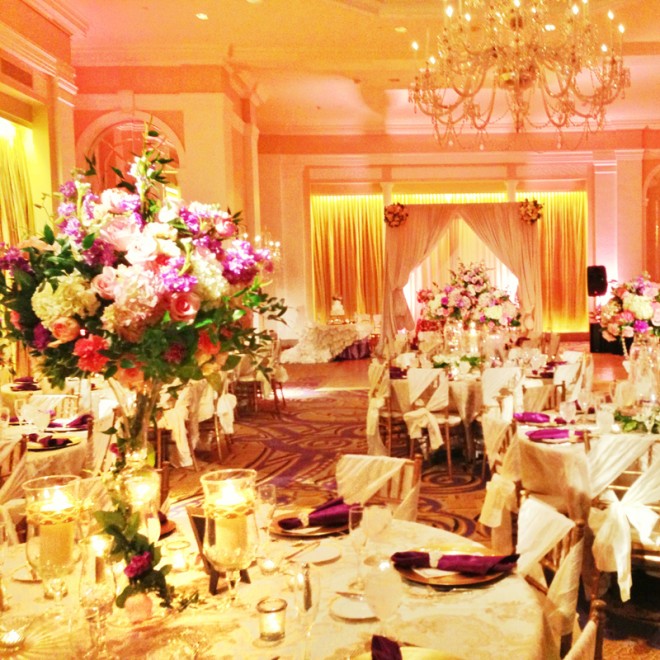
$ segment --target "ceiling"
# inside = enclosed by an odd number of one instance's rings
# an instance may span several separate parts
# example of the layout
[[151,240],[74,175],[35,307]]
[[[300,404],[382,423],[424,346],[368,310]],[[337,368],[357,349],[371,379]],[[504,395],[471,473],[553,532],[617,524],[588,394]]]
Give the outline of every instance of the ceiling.
[[[75,65],[148,64],[161,65],[221,63],[229,68],[258,102],[257,121],[262,134],[294,134],[431,133],[430,121],[408,104],[407,89],[417,65],[410,43],[415,39],[424,43],[428,31],[434,36],[440,23],[441,0],[102,0],[60,0],[86,23],[85,33],[73,36],[73,61]],[[607,112],[608,125],[614,128],[660,126],[660,105],[656,99],[660,83],[660,0],[590,0],[591,16],[599,24],[609,8],[626,27],[624,54],[633,80],[624,100],[617,100]],[[198,11],[207,14],[208,21],[195,18]]]

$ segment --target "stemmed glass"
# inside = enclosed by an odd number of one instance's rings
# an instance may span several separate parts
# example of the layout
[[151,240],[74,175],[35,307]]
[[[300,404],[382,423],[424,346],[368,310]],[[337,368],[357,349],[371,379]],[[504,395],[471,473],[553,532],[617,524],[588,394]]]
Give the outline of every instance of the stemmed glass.
[[578,393],[577,398],[577,402],[582,412],[583,418],[586,422],[587,417],[589,413],[589,407],[591,400],[591,394],[588,389],[582,388]]
[[311,660],[311,650],[310,646],[311,636],[311,632],[318,612],[319,604],[321,597],[321,586],[320,575],[318,571],[307,563],[304,563],[301,567],[300,572],[296,574],[295,587],[295,596],[298,613],[298,617],[304,633],[305,639],[304,660]]
[[[43,581],[45,598],[53,598],[58,604],[67,592],[66,577],[73,569],[78,557],[76,550],[76,536],[78,532],[79,501],[78,497],[80,477],[72,475],[55,475],[47,477],[41,477],[27,481],[23,486],[26,496],[27,528],[26,557],[30,565]],[[56,607],[55,615],[59,615],[60,608]]]
[[11,413],[10,409],[6,406],[0,406],[0,440],[4,439],[5,435],[10,423]]
[[[389,528],[392,520],[392,511],[389,505],[385,504],[372,504],[365,507],[362,522],[362,526],[367,539],[372,542],[377,541],[380,536]],[[372,566],[377,565],[386,558],[381,555],[371,555],[365,560],[365,564]]]
[[359,591],[364,591],[364,580],[362,574],[362,566],[363,554],[367,539],[365,532],[362,526],[365,506],[359,504],[354,504],[349,510],[349,524],[350,540],[357,557],[356,579],[349,584],[349,588]]
[[112,611],[116,595],[116,585],[114,572],[111,564],[108,560],[107,554],[111,543],[110,539],[101,535],[94,535],[84,540],[83,547],[81,575],[79,585],[79,600],[83,615],[89,624],[92,647],[89,653],[89,658],[107,658],[114,657],[109,652],[106,645],[106,622]]
[[576,408],[575,401],[562,401],[559,405],[559,413],[561,418],[565,420],[566,424],[571,424],[575,420],[576,414]]
[[277,503],[277,490],[275,484],[265,483],[257,486],[257,507],[256,511],[258,528],[264,539],[268,539],[268,531],[272,522]]
[[368,573],[365,579],[365,597],[374,614],[380,620],[380,634],[385,635],[388,621],[394,617],[397,611],[403,595],[403,584],[399,574],[389,561],[383,561]]
[[245,608],[247,605],[237,602],[237,584],[240,578],[240,571],[247,569],[256,558],[258,546],[258,531],[255,512],[256,506],[256,471],[247,469],[211,471],[200,478],[204,492],[204,508],[206,520],[203,547],[205,557],[217,571],[225,573],[228,585],[229,597],[227,605],[231,608]]
[[652,400],[644,400],[641,405],[640,410],[641,421],[642,421],[646,429],[647,433],[651,433],[655,423],[656,409],[656,401]]

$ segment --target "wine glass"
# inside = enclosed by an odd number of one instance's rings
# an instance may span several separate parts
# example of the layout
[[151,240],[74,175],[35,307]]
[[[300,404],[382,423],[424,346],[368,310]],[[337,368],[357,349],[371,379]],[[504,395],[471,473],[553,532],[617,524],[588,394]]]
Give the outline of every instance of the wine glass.
[[576,408],[575,401],[562,401],[559,405],[559,413],[561,418],[565,420],[566,424],[571,424],[575,420],[576,414]]
[[299,621],[304,633],[305,641],[304,660],[311,660],[311,654],[310,643],[311,639],[311,632],[318,612],[319,604],[321,597],[321,584],[319,571],[307,563],[304,563],[295,577],[295,598]]
[[386,628],[388,623],[396,614],[400,603],[403,597],[403,583],[398,572],[389,561],[383,561],[370,571],[365,578],[365,597],[371,609],[380,622],[380,634],[387,635]]
[[351,505],[349,512],[349,524],[350,540],[357,557],[356,579],[349,584],[349,588],[359,591],[364,591],[364,580],[362,574],[362,566],[363,554],[367,539],[365,532],[362,526],[365,507],[361,504]]
[[225,572],[229,594],[227,606],[231,608],[245,608],[246,605],[237,601],[237,584],[240,578],[240,571],[248,568],[256,558],[259,536],[255,513],[256,505],[256,471],[248,469],[228,469],[210,472],[200,478],[204,492],[204,508],[206,520],[203,545],[204,555],[216,571]]
[[10,423],[11,413],[10,409],[6,406],[0,406],[0,440],[4,439],[5,435]]
[[583,415],[585,422],[589,412],[589,407],[591,400],[591,394],[588,389],[581,388],[578,393],[577,398],[577,402]]
[[[366,537],[369,541],[374,542],[378,540],[390,526],[392,519],[392,511],[389,505],[385,504],[372,504],[365,507],[362,524]],[[365,560],[365,564],[372,566],[378,565],[382,560],[386,558],[379,554],[371,555]]]
[[641,420],[646,429],[647,433],[651,433],[655,423],[656,409],[656,402],[652,400],[644,400],[640,407],[640,414]]
[[273,518],[277,503],[277,490],[275,484],[265,483],[257,486],[257,507],[256,511],[258,527],[264,538],[268,538],[268,532]]
[[83,547],[81,572],[79,584],[79,601],[83,615],[88,622],[92,646],[88,657],[99,658],[106,658],[113,657],[109,652],[106,645],[106,621],[112,610],[116,595],[116,585],[114,572],[111,563],[108,559],[108,552],[111,545],[111,538],[101,535],[94,535],[84,540]]

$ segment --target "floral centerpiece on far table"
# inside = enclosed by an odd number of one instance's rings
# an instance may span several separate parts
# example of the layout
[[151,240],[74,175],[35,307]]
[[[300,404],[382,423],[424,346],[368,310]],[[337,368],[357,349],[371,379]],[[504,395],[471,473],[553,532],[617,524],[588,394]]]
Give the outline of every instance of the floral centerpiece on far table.
[[600,309],[600,322],[604,339],[608,341],[623,340],[632,338],[637,334],[649,334],[660,335],[660,283],[653,282],[647,272],[633,279],[619,284],[613,284],[611,288],[612,296]]
[[498,326],[519,326],[521,316],[519,308],[506,291],[497,288],[491,283],[486,266],[482,263],[466,266],[460,261],[456,270],[451,272],[450,283],[441,287],[435,284],[429,289],[420,290],[417,295],[418,302],[423,304],[420,316],[423,321],[444,321],[452,319],[466,323],[472,321],[493,327]]
[[[163,198],[169,160],[161,155],[159,134],[147,128],[144,151],[129,164],[126,174],[117,168],[118,186],[95,195],[87,178],[95,173],[92,162],[89,172],[75,171],[73,179],[60,186],[57,216],[39,235],[0,249],[0,303],[4,309],[8,335],[28,347],[41,372],[55,386],[63,387],[66,377],[103,376],[115,391],[120,407],[115,474],[123,470],[130,455],[144,456],[148,429],[163,387],[175,390],[192,379],[207,379],[211,384],[240,361],[240,354],[252,354],[272,339],[267,332],[253,328],[252,314],[280,320],[285,310],[284,302],[268,296],[261,287],[272,268],[270,253],[241,239],[240,217],[214,205]],[[129,538],[130,546],[122,551],[130,567],[133,554],[144,554],[144,540],[134,533],[135,519],[125,510],[124,525],[114,531]],[[129,577],[134,590],[154,590],[164,595],[163,586],[152,574],[153,552],[149,563]]]

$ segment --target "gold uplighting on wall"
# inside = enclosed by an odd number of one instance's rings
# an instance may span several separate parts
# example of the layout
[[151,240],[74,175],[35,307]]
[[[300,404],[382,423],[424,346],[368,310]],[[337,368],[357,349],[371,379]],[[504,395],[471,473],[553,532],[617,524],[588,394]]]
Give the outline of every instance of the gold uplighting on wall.
[[[608,13],[608,28],[600,37],[587,0],[491,0],[487,3],[477,0],[443,0],[443,22],[435,47],[426,47],[425,60],[409,89],[409,99],[416,109],[430,117],[438,142],[452,146],[466,127],[476,131],[481,149],[489,127],[509,115],[515,133],[529,129],[555,128],[558,134],[558,147],[562,147],[562,130],[576,127],[593,132],[603,128],[607,106],[623,95],[630,82],[629,70],[624,66],[622,51],[624,25],[615,23],[613,12]],[[419,43],[413,42],[413,49],[420,50]]]

